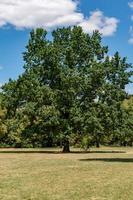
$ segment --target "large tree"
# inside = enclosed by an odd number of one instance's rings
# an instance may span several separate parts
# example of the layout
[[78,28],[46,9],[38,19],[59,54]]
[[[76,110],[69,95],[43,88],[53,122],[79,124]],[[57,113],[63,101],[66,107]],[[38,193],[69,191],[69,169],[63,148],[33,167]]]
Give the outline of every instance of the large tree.
[[105,134],[108,135],[115,131],[120,124],[121,114],[121,103],[126,96],[125,85],[129,83],[130,76],[132,75],[130,71],[131,65],[127,64],[126,59],[122,59],[117,52],[111,60],[107,55],[108,48],[102,45],[101,40],[101,35],[96,31],[91,35],[84,33],[81,27],[69,27],[67,28],[63,28],[53,31],[51,40],[47,40],[47,32],[42,29],[33,30],[30,35],[30,38],[24,54],[24,59],[25,63],[24,67],[25,71],[16,81],[11,81],[3,87],[3,91],[5,98],[5,103],[8,118],[16,118],[24,124],[21,129],[21,138],[31,137],[34,144],[39,138],[42,142],[47,138],[51,138],[60,137],[64,144],[63,152],[69,152],[69,139],[72,134],[78,134],[81,136],[88,134],[92,137],[98,147]]

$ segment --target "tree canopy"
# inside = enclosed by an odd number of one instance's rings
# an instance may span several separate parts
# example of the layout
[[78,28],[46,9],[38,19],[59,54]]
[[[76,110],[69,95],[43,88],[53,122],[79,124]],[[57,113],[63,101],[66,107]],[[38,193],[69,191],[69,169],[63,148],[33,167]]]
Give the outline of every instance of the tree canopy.
[[125,90],[126,85],[131,82],[132,70],[132,64],[127,63],[127,59],[120,56],[118,52],[110,58],[108,55],[108,47],[102,45],[101,36],[97,30],[91,35],[84,33],[81,27],[76,27],[61,28],[52,32],[52,40],[47,40],[47,31],[40,29],[32,30],[30,36],[26,49],[23,55],[24,61],[24,73],[19,76],[17,80],[11,80],[2,87],[2,103],[4,110],[4,118],[0,115],[0,123],[4,123],[5,129],[0,130],[1,138],[2,143],[19,147],[23,147],[49,146],[62,143],[64,152],[70,152],[69,144],[74,136],[74,140],[81,140],[85,137],[92,144],[98,146],[107,140],[109,142],[118,142],[125,135],[132,134],[132,120],[127,120],[126,116],[128,115],[126,108],[122,106],[123,102],[128,96]]

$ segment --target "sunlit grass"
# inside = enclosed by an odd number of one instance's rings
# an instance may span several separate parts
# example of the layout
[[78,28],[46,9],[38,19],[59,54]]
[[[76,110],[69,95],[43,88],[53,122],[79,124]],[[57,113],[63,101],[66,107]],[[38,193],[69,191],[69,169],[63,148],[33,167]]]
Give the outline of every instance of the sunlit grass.
[[[67,154],[57,153],[24,153],[20,154],[16,153],[0,153],[0,200],[132,200],[133,198],[133,148],[103,148],[98,150],[103,152],[101,153],[94,153],[94,151],[98,149],[93,149],[93,153],[82,154],[78,153]],[[116,150],[122,150],[127,152],[125,153],[110,153]],[[30,149],[27,151],[31,151]],[[103,153],[104,151],[107,153]]]

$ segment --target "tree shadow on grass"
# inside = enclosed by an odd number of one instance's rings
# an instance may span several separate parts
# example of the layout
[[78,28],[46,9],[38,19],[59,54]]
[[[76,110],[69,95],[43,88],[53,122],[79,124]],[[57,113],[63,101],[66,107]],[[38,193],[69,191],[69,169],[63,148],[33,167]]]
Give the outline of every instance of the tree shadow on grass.
[[[99,150],[97,151],[97,150],[94,150],[94,151],[91,150],[91,151],[84,152],[84,153],[100,153],[100,154],[103,153],[104,154],[104,153],[126,153],[126,151],[123,151],[121,150],[120,152],[119,150]],[[83,152],[82,152],[83,153]]]
[[119,162],[132,163],[133,162],[133,158],[89,158],[87,159],[80,159],[80,161],[84,161],[88,162],[95,161],[110,162]]
[[10,155],[10,153],[13,154],[11,153],[16,154],[26,154],[24,153],[29,154],[60,154],[63,152],[59,151],[50,151],[36,150],[18,150],[14,149],[16,150],[9,150],[5,151],[7,150],[2,151],[4,150],[0,151],[0,154],[4,154],[2,153],[7,154],[9,153]]
[[7,149],[9,150],[0,150],[0,154],[5,153],[5,154],[8,153],[6,154],[10,153],[23,154],[23,153],[32,154],[36,153],[37,155],[37,153],[40,154],[40,153],[45,154],[86,154],[97,153],[101,153],[99,154],[104,153],[102,154],[107,153],[127,153],[124,151],[108,151],[110,150],[106,151],[102,150],[104,151],[71,151],[68,153],[63,153],[62,150],[32,150],[28,149],[30,150],[27,149],[23,150],[19,149],[15,149],[11,150]]

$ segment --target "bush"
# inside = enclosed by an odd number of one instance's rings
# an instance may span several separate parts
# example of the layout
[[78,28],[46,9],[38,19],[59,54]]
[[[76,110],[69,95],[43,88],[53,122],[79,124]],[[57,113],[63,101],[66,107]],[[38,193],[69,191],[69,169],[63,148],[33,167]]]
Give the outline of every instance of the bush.
[[92,138],[90,136],[86,135],[84,136],[83,137],[81,141],[81,148],[85,150],[83,151],[87,151],[90,147],[92,143],[91,140],[92,142]]

